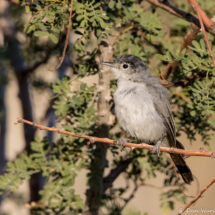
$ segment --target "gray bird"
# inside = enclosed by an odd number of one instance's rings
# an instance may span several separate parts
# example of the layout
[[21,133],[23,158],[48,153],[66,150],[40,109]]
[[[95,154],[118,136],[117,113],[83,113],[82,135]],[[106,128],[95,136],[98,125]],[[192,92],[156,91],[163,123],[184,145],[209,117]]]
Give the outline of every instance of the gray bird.
[[[117,89],[114,94],[115,112],[117,118],[122,128],[133,137],[144,142],[155,146],[150,150],[153,152],[157,152],[158,158],[160,153],[160,146],[169,147],[173,147],[181,149],[185,149],[183,145],[178,141],[176,139],[175,124],[169,101],[168,90],[162,86],[159,78],[151,75],[151,72],[147,65],[138,57],[131,55],[123,55],[118,57],[112,62],[102,62],[103,65],[110,66],[113,73],[118,81],[117,84]],[[190,169],[187,165],[182,155],[178,154],[170,154],[182,177],[185,183],[189,184],[194,180]],[[123,139],[119,140],[120,145],[124,145],[127,139]]]

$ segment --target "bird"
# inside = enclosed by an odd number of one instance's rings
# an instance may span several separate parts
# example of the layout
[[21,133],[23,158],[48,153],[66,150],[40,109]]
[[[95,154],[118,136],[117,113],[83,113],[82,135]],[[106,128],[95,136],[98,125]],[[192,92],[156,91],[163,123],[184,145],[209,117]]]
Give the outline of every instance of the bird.
[[[114,105],[115,103],[114,111],[119,122],[123,130],[129,133],[134,138],[149,144],[152,145],[151,152],[156,152],[159,158],[160,153],[160,146],[177,148],[185,150],[184,146],[176,139],[176,131],[173,113],[172,114],[169,98],[169,91],[164,87],[163,87],[159,78],[152,75],[150,70],[146,63],[136,56],[128,54],[124,54],[115,58],[113,62],[102,62],[102,64],[110,67],[117,81],[117,88],[114,94]],[[189,167],[186,163],[183,156],[180,154],[176,154],[170,153],[170,155],[185,183],[190,184],[193,180],[193,176]],[[120,145],[124,146],[128,139],[123,138],[118,141]]]

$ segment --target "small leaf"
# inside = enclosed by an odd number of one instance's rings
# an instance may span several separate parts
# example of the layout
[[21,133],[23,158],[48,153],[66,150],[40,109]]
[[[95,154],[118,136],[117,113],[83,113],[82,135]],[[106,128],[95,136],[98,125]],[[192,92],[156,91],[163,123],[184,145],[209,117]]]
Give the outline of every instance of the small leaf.
[[198,42],[194,40],[195,41],[192,41],[193,46],[198,49],[201,49],[199,43]]
[[28,5],[25,5],[25,10],[28,14],[30,11],[30,9]]
[[191,110],[192,109],[194,108],[192,104],[187,104],[187,108],[188,106]]
[[76,19],[78,21],[79,21],[84,18],[84,15],[78,15]]
[[94,5],[93,6],[94,9],[100,6],[101,3],[99,2]]
[[50,38],[55,44],[58,43],[58,38],[52,33],[50,33],[49,36]]
[[192,116],[195,116],[196,115],[196,111],[194,110],[190,112],[191,117]]
[[34,36],[40,37],[41,36],[45,36],[49,35],[49,33],[45,31],[35,31],[34,34]]
[[157,54],[156,57],[161,60],[164,61],[168,61],[169,60],[168,57],[160,54]]
[[109,4],[108,5],[110,9],[114,9],[113,8],[115,4],[115,1],[113,0],[111,0]]
[[200,41],[201,47],[204,51],[206,51],[205,42],[202,38]]
[[116,5],[117,9],[121,9],[122,5],[121,1],[119,0],[118,1]]

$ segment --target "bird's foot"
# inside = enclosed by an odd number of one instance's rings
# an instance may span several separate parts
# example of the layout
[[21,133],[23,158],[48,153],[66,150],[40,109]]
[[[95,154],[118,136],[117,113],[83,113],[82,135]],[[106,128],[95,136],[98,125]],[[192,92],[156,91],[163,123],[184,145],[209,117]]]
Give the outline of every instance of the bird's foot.
[[162,141],[161,140],[157,142],[150,150],[151,153],[157,153],[158,158],[160,154],[160,148]]
[[118,142],[117,140],[117,145],[121,146],[120,147],[120,150],[123,151],[125,146],[125,143],[129,141],[129,139],[127,138],[121,138]]

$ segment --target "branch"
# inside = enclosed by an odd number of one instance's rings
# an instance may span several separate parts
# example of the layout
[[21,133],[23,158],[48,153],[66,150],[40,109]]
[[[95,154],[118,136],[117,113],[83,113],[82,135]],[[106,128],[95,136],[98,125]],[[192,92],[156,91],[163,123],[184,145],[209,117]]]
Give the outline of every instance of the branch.
[[[93,154],[89,168],[91,175],[89,180],[89,188],[86,192],[86,197],[85,204],[83,210],[83,215],[95,215],[100,214],[99,209],[101,205],[101,201],[103,193],[103,181],[105,169],[107,166],[107,153],[109,145],[107,144],[102,144],[98,141],[95,145],[94,149],[96,153]],[[98,81],[98,85],[101,89],[97,96],[97,120],[96,125],[97,123],[97,128],[95,132],[100,139],[104,139],[109,137],[109,129],[110,131],[109,125],[110,101],[111,97],[110,96],[111,92],[110,91],[110,75],[109,68],[99,63]],[[109,42],[109,38],[104,38],[98,45],[98,57],[100,62],[110,62],[112,58],[113,51],[110,47]],[[101,0],[101,10],[103,13],[107,13],[107,6],[105,0]],[[106,21],[107,25],[110,22]]]
[[140,27],[134,24],[129,24],[131,25],[128,25],[120,30],[118,34],[115,38],[111,46],[112,48],[119,37],[124,31],[125,30],[130,27],[134,27],[137,28],[145,39],[148,40],[144,33],[140,28]]
[[50,54],[47,53],[45,57],[40,62],[36,62],[33,66],[22,71],[21,70],[22,75],[26,75],[32,72],[36,69],[41,65],[47,62],[50,57]]
[[201,29],[203,32],[207,46],[215,68],[215,60],[211,50],[208,38],[204,27],[203,21],[203,19],[206,26],[207,27],[211,27],[213,23],[207,16],[201,8],[196,1],[197,0],[189,0],[190,3],[193,8],[196,12],[199,18],[201,26]]
[[[191,14],[181,10],[171,5],[168,0],[163,0],[162,2],[158,0],[146,0],[149,2],[167,11],[172,14],[185,20],[194,24],[200,28],[201,27],[200,22],[198,18]],[[214,36],[215,36],[215,24],[214,22],[209,26],[207,23],[208,28],[205,30],[207,31]],[[205,22],[207,20],[209,20],[205,18],[205,15],[204,18]],[[188,0],[191,1],[193,0]]]
[[197,13],[198,17],[199,17],[200,25],[202,25],[201,22],[201,18],[203,22],[207,28],[211,28],[211,27],[213,23],[213,21],[209,19],[205,12],[202,9],[196,1],[197,0],[188,0],[191,5],[196,13]]
[[30,23],[36,15],[40,13],[42,11],[51,6],[59,0],[55,0],[54,2],[50,4],[36,12],[33,12],[33,16],[31,17],[28,23],[24,32],[27,32],[28,26],[29,28]]
[[[75,133],[61,130],[58,129],[53,127],[51,128],[37,124],[33,122],[26,120],[25,120],[21,118],[16,118],[19,120],[14,123],[15,125],[19,123],[25,123],[36,127],[40,129],[41,130],[45,130],[52,131],[57,133],[64,134],[75,137],[83,138],[89,140],[89,143],[99,142],[106,143],[114,145],[117,145],[117,141],[112,140],[107,138],[102,138],[80,134]],[[160,147],[160,151],[163,152],[175,154],[181,154],[191,156],[197,156],[210,157],[214,158],[215,156],[215,152],[209,151],[195,151],[179,149],[171,147],[172,148],[164,147]],[[145,143],[139,144],[129,143],[125,143],[125,147],[128,147],[132,149],[138,148],[141,149],[145,149],[150,150],[153,146]]]
[[200,192],[196,197],[196,198],[186,205],[178,214],[179,215],[180,215],[189,207],[198,200],[207,189],[215,182],[215,178]]
[[113,48],[114,45],[119,37],[127,28],[132,27],[137,28],[141,34],[146,40],[147,42],[159,51],[159,53],[164,54],[163,50],[161,49],[161,45],[159,44],[155,44],[150,41],[146,36],[144,32],[142,31],[140,27],[134,24],[129,24],[131,25],[128,25],[120,30],[118,33],[118,34],[115,38],[111,46]]
[[184,192],[182,187],[181,186],[179,182],[178,174],[177,173],[177,169],[175,164],[173,160],[172,161],[172,157],[171,159],[173,164],[175,174],[177,182],[179,189],[184,196],[187,197],[192,198],[196,198],[192,196],[187,196]]
[[129,158],[123,161],[119,164],[118,164],[116,168],[112,169],[108,176],[106,176],[103,180],[103,192],[105,192],[108,188],[112,187],[112,184],[115,180],[129,165],[136,157],[131,157],[133,158]]
[[137,191],[139,186],[135,180],[134,183],[134,188],[132,192],[129,197],[125,200],[125,204],[123,206],[121,210],[123,210],[125,207],[134,196],[135,192]]
[[200,28],[200,23],[197,17],[196,17],[191,14],[181,10],[177,8],[170,4],[168,0],[158,1],[160,0],[146,0],[149,2],[167,11],[172,14],[189,22],[193,23]]
[[53,70],[49,70],[51,71],[54,71],[58,69],[62,64],[63,60],[64,60],[65,56],[66,49],[68,44],[69,34],[71,23],[72,15],[73,1],[74,0],[71,0],[70,11],[69,22],[67,31],[66,40],[63,51],[62,55],[63,56],[59,58],[60,62],[57,67]]
[[[192,42],[195,38],[199,32],[200,28],[194,24],[191,24],[191,27],[189,31],[185,37],[183,42],[181,46],[181,48],[179,54],[180,55],[183,49],[187,48]],[[167,67],[165,69],[161,74],[164,79],[167,79],[170,73],[173,72],[173,71],[178,64],[178,61],[170,63],[169,63]]]
[[201,78],[206,77],[207,73],[206,71],[201,71],[203,72],[200,72],[196,74],[190,76],[184,79],[182,79],[176,82],[168,83],[163,82],[162,84],[165,88],[178,87],[176,86],[186,87],[187,83],[194,80],[198,78]]

